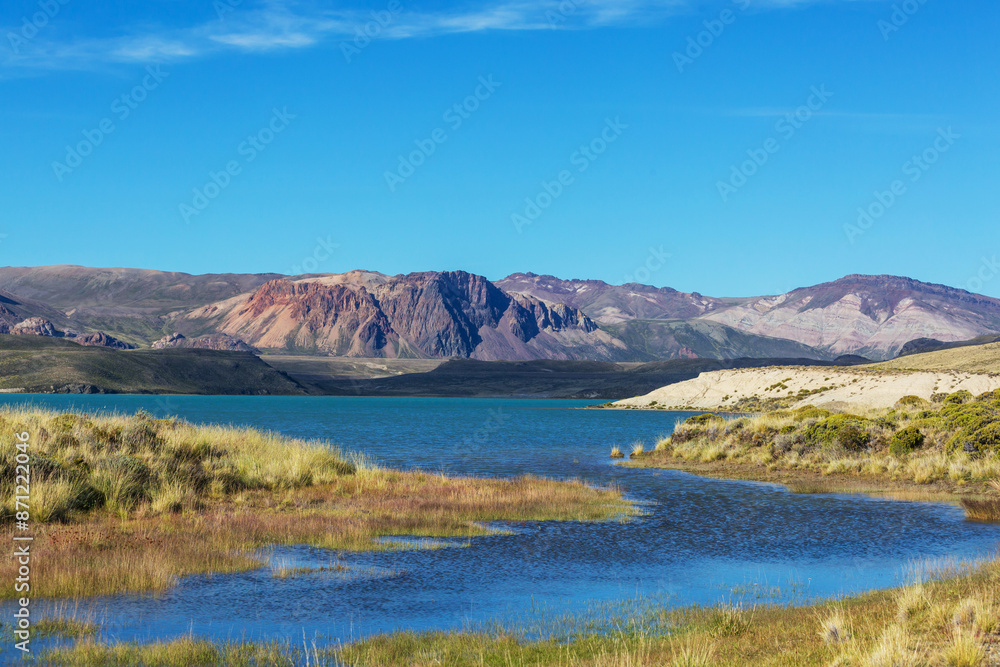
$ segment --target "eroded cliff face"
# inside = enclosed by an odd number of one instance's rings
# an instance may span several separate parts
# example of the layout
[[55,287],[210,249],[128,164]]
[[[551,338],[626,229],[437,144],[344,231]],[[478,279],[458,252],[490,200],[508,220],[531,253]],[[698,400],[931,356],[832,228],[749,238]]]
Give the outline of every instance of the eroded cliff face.
[[688,319],[701,316],[724,305],[720,300],[694,293],[685,293],[666,287],[660,288],[634,283],[622,285],[613,285],[597,280],[562,280],[550,275],[539,275],[531,273],[516,273],[496,282],[506,292],[523,294],[580,309],[601,324],[617,324],[636,319]]
[[[596,353],[600,359],[621,356],[624,346],[602,331],[582,311],[560,304],[550,304],[533,297],[508,294],[483,277],[461,271],[417,273],[389,278],[360,272],[341,280],[272,280],[241,300],[213,304],[195,311],[189,318],[208,320],[219,330],[242,339],[259,348],[307,351],[344,356],[387,357],[409,356],[496,359],[581,358]],[[572,349],[556,351],[563,343]]]

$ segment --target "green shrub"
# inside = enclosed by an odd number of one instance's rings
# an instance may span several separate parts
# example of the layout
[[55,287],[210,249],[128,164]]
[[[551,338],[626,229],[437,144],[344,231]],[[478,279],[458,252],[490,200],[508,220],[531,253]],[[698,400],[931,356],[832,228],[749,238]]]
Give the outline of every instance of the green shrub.
[[806,440],[809,444],[818,445],[832,445],[836,444],[851,452],[858,452],[867,449],[871,442],[871,437],[867,430],[868,420],[854,415],[834,415],[813,424],[806,432]]
[[795,432],[798,428],[794,425],[786,425],[779,430],[779,434],[787,435]]
[[963,405],[973,400],[973,395],[968,390],[960,390],[960,391],[947,395],[943,401],[946,405]]
[[896,404],[899,408],[920,409],[925,409],[930,407],[930,402],[918,396],[912,395],[907,395],[898,400]]
[[1000,422],[995,421],[965,436],[963,447],[966,451],[970,451],[970,447],[964,445],[971,445],[971,451],[982,454],[991,452],[1000,454]]
[[893,435],[889,447],[890,453],[896,456],[905,456],[914,450],[922,447],[925,441],[925,437],[918,427],[910,426]]
[[817,408],[813,406],[805,406],[795,412],[794,418],[796,422],[800,422],[811,419],[823,419],[830,416],[831,414],[828,410]]
[[49,427],[56,433],[70,433],[79,422],[82,421],[78,415],[70,413],[60,414],[49,421]]

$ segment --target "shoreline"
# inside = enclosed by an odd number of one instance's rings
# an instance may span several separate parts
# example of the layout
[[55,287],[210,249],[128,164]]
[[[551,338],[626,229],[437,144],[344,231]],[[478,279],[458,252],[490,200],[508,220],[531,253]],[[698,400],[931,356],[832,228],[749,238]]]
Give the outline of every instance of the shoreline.
[[942,502],[956,504],[965,499],[983,499],[992,497],[987,483],[962,485],[952,484],[925,484],[896,480],[888,480],[874,476],[861,476],[838,474],[827,474],[814,470],[790,469],[770,469],[752,463],[712,462],[692,461],[677,457],[656,456],[661,453],[654,452],[648,455],[619,462],[620,467],[637,469],[660,470],[671,470],[722,481],[740,481],[780,485],[791,493],[804,494],[857,494],[890,500]]
[[[401,664],[490,665],[508,667],[620,667],[661,667],[669,665],[704,667],[730,667],[788,665],[815,667],[885,664],[915,666],[949,664],[1000,667],[1000,612],[994,592],[1000,579],[1000,557],[975,563],[962,563],[921,572],[918,583],[874,590],[797,605],[728,603],[712,606],[650,607],[637,616],[618,616],[610,609],[604,620],[612,626],[601,632],[578,625],[582,619],[570,620],[563,632],[541,639],[524,639],[515,631],[499,627],[494,631],[405,631],[377,634],[344,645],[303,647],[292,640],[257,642],[217,642],[190,637],[159,641],[103,644],[94,639],[99,630],[92,621],[60,617],[42,621],[56,629],[51,633],[79,641],[73,646],[50,650],[40,655],[42,665],[154,663],[171,667],[194,667],[257,660],[320,666],[395,667]],[[958,661],[959,656],[973,657],[969,662]]]
[[[641,513],[639,506],[623,497],[619,490],[528,476],[512,479],[453,477],[416,471],[404,472],[375,467],[359,456],[345,456],[325,442],[308,442],[248,428],[196,425],[173,419],[155,419],[146,413],[103,415],[6,408],[0,411],[0,421],[10,432],[0,462],[11,474],[0,477],[3,495],[1,532],[9,541],[17,534],[14,507],[15,431],[24,449],[31,480],[27,523],[32,535],[32,598],[84,598],[122,593],[167,591],[184,575],[247,571],[263,565],[257,551],[268,546],[298,544],[352,551],[379,551],[405,548],[382,539],[409,535],[418,538],[469,537],[495,533],[486,523],[508,521],[601,521],[621,519]],[[12,558],[0,563],[0,600],[20,598],[15,589],[17,562]]]

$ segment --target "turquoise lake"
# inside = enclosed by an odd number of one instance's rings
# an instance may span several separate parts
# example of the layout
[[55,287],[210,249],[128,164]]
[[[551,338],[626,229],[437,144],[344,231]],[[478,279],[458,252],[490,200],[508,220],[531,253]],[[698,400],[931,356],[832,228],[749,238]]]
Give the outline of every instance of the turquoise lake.
[[270,557],[277,564],[318,565],[337,560],[353,569],[346,575],[274,579],[267,568],[242,574],[186,577],[165,594],[119,596],[81,603],[102,625],[105,640],[159,640],[188,633],[212,639],[285,639],[301,644],[303,635],[322,644],[389,631],[476,628],[497,620],[530,633],[540,619],[599,614],[605,603],[628,605],[798,602],[901,584],[926,564],[976,560],[994,555],[1000,542],[1000,526],[966,522],[961,508],[943,503],[899,502],[848,495],[796,495],[774,485],[704,479],[679,472],[623,469],[610,463],[609,449],[639,441],[650,447],[690,413],[582,410],[587,401],[282,397],[32,396],[10,395],[0,398],[2,404],[29,404],[63,410],[134,412],[141,408],[159,416],[176,415],[192,422],[247,425],[300,438],[328,440],[345,451],[361,452],[383,466],[453,474],[507,477],[528,474],[618,485],[628,496],[646,504],[647,515],[625,523],[527,523],[501,525],[510,533],[453,542],[457,547],[368,554],[341,554],[307,547],[277,548]]

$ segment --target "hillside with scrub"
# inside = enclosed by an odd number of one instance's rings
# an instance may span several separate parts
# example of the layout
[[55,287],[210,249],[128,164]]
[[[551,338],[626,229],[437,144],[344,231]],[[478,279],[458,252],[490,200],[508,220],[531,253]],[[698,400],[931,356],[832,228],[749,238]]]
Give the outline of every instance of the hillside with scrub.
[[783,482],[798,490],[867,490],[879,493],[924,491],[961,497],[971,518],[1000,521],[1000,499],[996,495],[1000,471],[1000,391],[996,390],[975,396],[966,391],[935,395],[932,402],[917,396],[904,396],[892,409],[844,414],[813,406],[767,412],[759,415],[724,417],[710,413],[693,416],[677,426],[671,436],[659,442],[652,452],[638,446],[632,457],[635,465],[686,469],[711,475]]
[[967,373],[1000,374],[1000,342],[987,343],[989,344],[964,346],[924,353],[904,356],[875,365],[875,368],[900,370],[949,371]]

